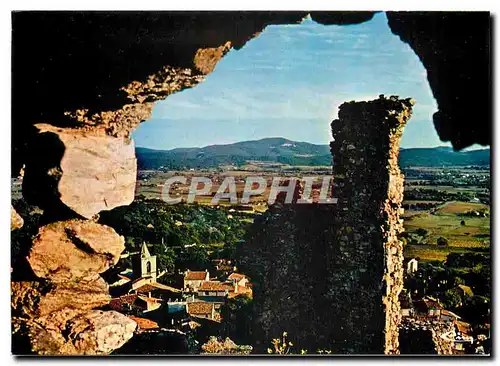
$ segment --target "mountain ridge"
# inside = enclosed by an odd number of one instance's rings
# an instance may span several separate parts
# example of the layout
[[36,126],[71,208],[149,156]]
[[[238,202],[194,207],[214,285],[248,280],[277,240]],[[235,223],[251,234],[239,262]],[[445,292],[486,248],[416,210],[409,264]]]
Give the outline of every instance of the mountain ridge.
[[[293,165],[308,165],[312,166],[331,165],[331,157],[329,145],[295,141],[280,137],[269,137],[257,140],[240,141],[235,143],[211,145],[200,147],[177,148],[168,150],[160,150],[141,147],[136,148],[139,169],[158,169],[162,167],[173,169],[217,167],[221,165],[235,165],[240,166],[245,164],[249,161],[262,161]],[[438,167],[443,166],[467,166],[471,165],[490,166],[490,148],[465,151],[455,151],[450,147],[440,146],[432,148],[404,148],[400,150],[399,162],[401,167],[418,166]]]

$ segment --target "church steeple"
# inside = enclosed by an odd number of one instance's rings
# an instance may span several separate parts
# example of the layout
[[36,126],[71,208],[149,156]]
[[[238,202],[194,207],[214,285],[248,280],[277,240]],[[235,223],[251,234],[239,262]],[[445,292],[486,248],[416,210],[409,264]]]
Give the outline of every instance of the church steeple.
[[144,241],[141,247],[140,255],[136,255],[133,261],[133,270],[136,278],[140,278],[140,277],[144,278],[148,277],[156,281],[157,272],[156,261],[156,256],[152,256],[145,242]]
[[141,257],[145,258],[147,257],[151,257],[151,255],[149,251],[145,242],[143,242],[141,249]]

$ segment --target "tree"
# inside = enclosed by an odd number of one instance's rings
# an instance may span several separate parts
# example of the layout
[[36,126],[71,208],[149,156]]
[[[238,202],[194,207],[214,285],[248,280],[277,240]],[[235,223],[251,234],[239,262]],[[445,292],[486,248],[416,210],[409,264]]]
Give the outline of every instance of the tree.
[[475,295],[466,299],[463,309],[461,309],[461,314],[468,320],[472,322],[490,322],[490,311],[491,301],[489,297]]
[[418,235],[424,238],[429,234],[428,230],[427,230],[423,228],[419,228],[414,232]]
[[462,304],[462,300],[459,289],[455,288],[453,288],[445,291],[444,296],[443,303],[447,309],[454,309],[460,307]]
[[221,314],[223,319],[223,326],[221,329],[221,336],[229,337],[237,342],[248,344],[252,342],[253,310],[253,304],[252,299],[243,294],[237,297],[228,300],[221,310]]
[[[158,251],[157,253],[157,257],[159,261],[159,268],[158,268],[160,271],[167,270],[167,272],[173,272],[175,268],[175,262],[176,256],[175,251],[171,248],[167,247],[166,249],[164,246],[163,251]],[[160,246],[156,246],[156,248],[160,249]]]
[[440,246],[448,246],[448,241],[447,239],[443,237],[439,237],[437,240],[437,245]]

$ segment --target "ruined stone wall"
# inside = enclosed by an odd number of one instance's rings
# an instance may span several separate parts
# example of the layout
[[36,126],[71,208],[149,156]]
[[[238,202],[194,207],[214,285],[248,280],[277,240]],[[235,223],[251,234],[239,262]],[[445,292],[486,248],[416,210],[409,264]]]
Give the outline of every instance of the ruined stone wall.
[[331,144],[334,180],[332,196],[339,198],[336,205],[324,205],[276,204],[263,216],[247,239],[242,257],[242,265],[252,278],[254,289],[256,342],[266,342],[286,331],[298,347],[309,349],[328,349],[335,353],[385,353],[389,354],[398,353],[398,327],[400,319],[399,294],[403,285],[403,247],[397,236],[403,229],[400,214],[403,191],[403,177],[398,167],[399,142],[404,127],[411,115],[413,100],[382,97],[374,101],[344,103],[339,109],[339,119],[332,122],[334,140]]
[[445,323],[421,319],[405,318],[401,323],[399,336],[400,340],[400,354],[424,354],[453,355],[453,342],[450,337],[455,335],[454,325],[451,321]]
[[335,239],[331,248],[331,259],[328,263],[329,281],[328,297],[332,304],[332,312],[336,314],[332,337],[354,353],[398,353],[397,329],[400,319],[400,310],[398,297],[403,285],[403,247],[397,236],[403,229],[400,213],[403,194],[403,177],[398,166],[399,145],[404,126],[410,117],[413,100],[401,100],[396,97],[381,97],[371,102],[348,102],[340,106],[337,120],[332,121],[332,133],[334,140],[330,145],[333,156],[333,196],[339,198],[335,210]]
[[253,286],[253,310],[252,319],[254,323],[252,334],[254,351],[258,353],[265,353],[273,338],[279,338],[284,331],[288,333],[287,339],[296,345],[297,349],[306,349],[312,352],[319,348],[330,349],[331,343],[328,337],[328,330],[335,321],[335,314],[330,313],[330,307],[324,296],[327,290],[326,251],[332,239],[333,212],[331,205],[305,204],[287,204],[277,203],[254,222],[245,240],[245,244],[238,247],[238,268],[250,276]]

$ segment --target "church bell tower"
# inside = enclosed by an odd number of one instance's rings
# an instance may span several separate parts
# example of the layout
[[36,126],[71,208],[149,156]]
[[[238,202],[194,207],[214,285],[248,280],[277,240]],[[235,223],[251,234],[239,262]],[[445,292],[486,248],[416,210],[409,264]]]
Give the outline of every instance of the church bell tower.
[[146,244],[144,242],[141,248],[140,255],[136,256],[134,262],[133,268],[134,274],[136,278],[142,277],[143,278],[152,278],[155,282],[157,275],[156,256],[152,256],[149,251]]

